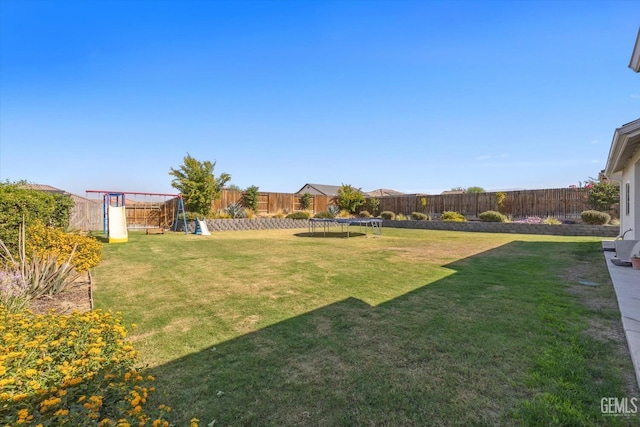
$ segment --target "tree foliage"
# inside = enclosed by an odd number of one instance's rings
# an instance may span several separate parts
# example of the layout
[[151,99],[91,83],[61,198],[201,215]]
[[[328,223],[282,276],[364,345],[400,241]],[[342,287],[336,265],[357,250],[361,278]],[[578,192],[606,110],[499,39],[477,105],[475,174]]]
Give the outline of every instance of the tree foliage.
[[357,189],[349,185],[342,184],[342,186],[338,190],[337,200],[336,201],[340,209],[346,210],[351,213],[355,213],[359,207],[365,204],[366,200],[360,189]]
[[619,186],[616,182],[610,181],[598,181],[590,178],[585,186],[588,190],[588,205],[595,210],[605,212],[611,210],[612,205],[619,202],[620,192]]
[[486,191],[483,187],[477,186],[470,186],[472,187],[468,187],[465,191],[467,193],[485,193]]
[[506,194],[503,192],[496,192],[495,197],[496,203],[498,207],[498,211],[502,213],[504,210],[504,203],[506,198]]
[[183,160],[183,163],[178,170],[171,168],[169,174],[173,176],[171,185],[182,194],[185,205],[187,211],[207,216],[211,209],[212,201],[219,196],[226,183],[232,178],[228,173],[222,173],[216,178],[213,172],[217,162],[204,161],[202,162],[194,158],[187,153]]
[[375,197],[371,197],[368,203],[371,213],[374,217],[378,215],[380,207],[380,201],[379,199]]
[[52,195],[54,199],[54,209],[50,218],[49,225],[51,226],[65,229],[69,227],[69,223],[70,213],[75,204],[73,200],[69,195],[65,194],[53,193]]
[[246,207],[247,207],[257,213],[258,207],[258,196],[259,186],[252,185],[245,190],[243,196],[244,202]]

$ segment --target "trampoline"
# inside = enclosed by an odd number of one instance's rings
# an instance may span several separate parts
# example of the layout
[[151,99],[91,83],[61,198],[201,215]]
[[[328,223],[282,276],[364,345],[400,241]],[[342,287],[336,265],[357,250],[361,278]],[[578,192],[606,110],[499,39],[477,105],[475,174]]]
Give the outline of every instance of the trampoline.
[[364,235],[367,236],[369,227],[371,228],[371,234],[381,236],[383,220],[379,218],[309,218],[309,233],[313,235],[316,231],[316,227],[322,226],[323,236],[325,236],[331,226],[340,226],[343,233],[345,225],[347,238],[349,237],[349,226],[356,225],[359,227],[359,232],[362,232],[362,228],[364,227]]

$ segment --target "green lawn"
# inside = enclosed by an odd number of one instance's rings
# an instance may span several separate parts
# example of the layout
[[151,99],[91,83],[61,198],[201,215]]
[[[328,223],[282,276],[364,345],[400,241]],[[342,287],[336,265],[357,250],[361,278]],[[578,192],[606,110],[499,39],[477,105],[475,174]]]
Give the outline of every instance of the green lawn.
[[[96,307],[121,311],[126,321],[138,324],[130,336],[157,380],[158,400],[171,406],[181,422],[197,416],[203,426],[215,421],[215,425],[453,425],[630,424],[639,418],[603,417],[600,411],[600,398],[639,396],[620,322],[620,316],[597,239],[589,238],[470,233],[386,228],[382,237],[308,237],[304,230],[245,231],[216,233],[209,237],[179,234],[153,235],[131,234],[129,243],[105,245],[103,262],[94,270]],[[602,284],[597,287],[579,285],[580,279]]]

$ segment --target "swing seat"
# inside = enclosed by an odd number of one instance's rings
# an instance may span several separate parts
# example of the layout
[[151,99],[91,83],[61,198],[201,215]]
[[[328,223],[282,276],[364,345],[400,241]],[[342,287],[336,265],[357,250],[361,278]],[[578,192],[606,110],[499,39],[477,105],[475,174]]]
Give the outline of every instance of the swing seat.
[[146,228],[146,233],[147,235],[152,234],[165,234],[165,229],[163,228]]

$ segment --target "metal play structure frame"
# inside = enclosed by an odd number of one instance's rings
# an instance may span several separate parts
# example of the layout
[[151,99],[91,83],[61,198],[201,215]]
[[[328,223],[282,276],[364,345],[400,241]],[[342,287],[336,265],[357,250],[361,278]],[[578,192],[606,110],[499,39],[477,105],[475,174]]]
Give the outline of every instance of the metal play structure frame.
[[[126,201],[127,196],[160,197],[170,197],[178,200],[173,221],[173,231],[177,231],[177,227],[180,213],[182,213],[183,219],[183,223],[185,234],[188,234],[186,219],[186,215],[183,198],[181,194],[158,193],[138,192],[120,191],[98,190],[86,190],[86,193],[93,193],[102,195],[103,203],[103,232],[108,235],[108,207],[115,201],[115,207],[127,207],[134,210],[134,219],[137,205],[144,205],[144,210],[153,209],[162,209],[162,205],[166,205],[168,201],[161,203],[157,203],[150,206],[138,202],[129,204],[132,206],[126,206]],[[156,228],[160,228],[164,229],[160,223],[151,225],[147,224],[147,216],[145,216],[145,223],[142,227],[136,226],[127,228],[142,228],[147,230]]]
[[309,232],[312,236],[316,231],[316,227],[322,225],[324,237],[328,231],[331,225],[340,225],[342,233],[345,231],[344,227],[346,224],[346,236],[349,237],[349,226],[354,225],[359,225],[359,231],[362,232],[362,227],[364,227],[364,235],[367,236],[368,227],[371,227],[372,236],[381,236],[382,232],[383,220],[379,218],[309,218]]

